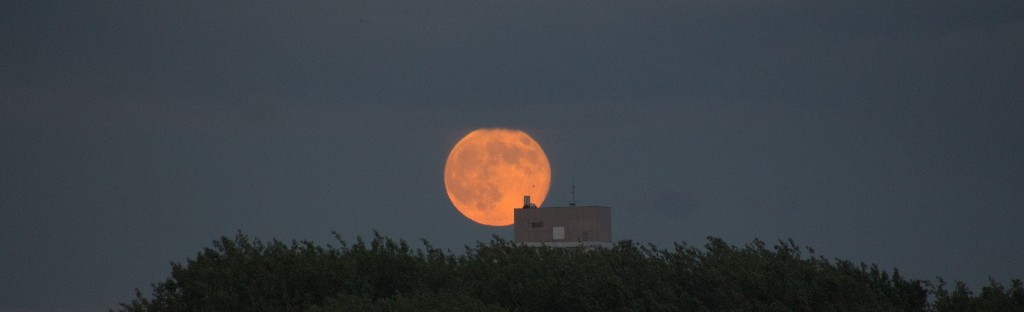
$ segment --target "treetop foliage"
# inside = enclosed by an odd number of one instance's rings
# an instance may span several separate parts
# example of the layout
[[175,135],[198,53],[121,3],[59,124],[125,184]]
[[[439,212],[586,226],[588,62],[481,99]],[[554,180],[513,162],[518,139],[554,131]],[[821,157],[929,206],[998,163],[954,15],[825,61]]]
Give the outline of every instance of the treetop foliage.
[[307,241],[282,242],[275,239],[266,243],[239,233],[233,238],[222,237],[183,264],[171,263],[171,278],[153,285],[150,297],[136,290],[136,299],[120,305],[123,311],[465,311],[609,310],[630,311],[1024,311],[1024,289],[1020,280],[1014,280],[1008,289],[994,280],[976,296],[960,281],[949,291],[941,278],[937,283],[903,278],[898,270],[886,271],[875,266],[815,255],[812,248],[802,248],[789,239],[770,246],[758,239],[741,247],[730,245],[718,238],[709,237],[701,249],[681,242],[665,249],[624,240],[609,248],[570,249],[526,246],[495,237],[489,242],[479,242],[460,255],[433,247],[424,240],[422,248],[411,248],[405,241],[389,239],[375,232],[370,241],[359,238],[350,245],[335,233],[339,246],[323,246]]

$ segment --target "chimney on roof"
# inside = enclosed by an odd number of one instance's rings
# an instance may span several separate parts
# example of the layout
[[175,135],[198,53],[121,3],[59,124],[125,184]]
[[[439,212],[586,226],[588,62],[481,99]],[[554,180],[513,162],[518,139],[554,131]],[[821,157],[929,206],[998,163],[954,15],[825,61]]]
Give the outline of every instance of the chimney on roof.
[[524,203],[523,207],[524,209],[537,208],[537,206],[531,202],[531,197],[528,195],[524,195]]

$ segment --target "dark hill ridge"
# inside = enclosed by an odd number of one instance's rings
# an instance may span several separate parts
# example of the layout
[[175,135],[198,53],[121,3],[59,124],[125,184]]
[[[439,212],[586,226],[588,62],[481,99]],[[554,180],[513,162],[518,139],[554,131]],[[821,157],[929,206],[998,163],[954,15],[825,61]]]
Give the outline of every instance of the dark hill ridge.
[[959,282],[949,291],[941,278],[938,283],[901,277],[898,270],[885,271],[875,265],[855,264],[844,259],[829,260],[787,240],[769,247],[758,239],[739,248],[711,236],[701,249],[680,242],[667,249],[622,240],[611,248],[571,249],[521,246],[497,237],[486,243],[479,243],[460,256],[433,247],[424,241],[424,248],[410,248],[407,243],[376,234],[369,242],[358,237],[353,245],[338,238],[340,246],[322,246],[309,242],[262,242],[240,233],[233,238],[223,237],[183,264],[172,264],[171,278],[156,284],[150,297],[137,292],[137,299],[121,305],[124,311],[404,311],[408,310],[521,311],[557,310],[566,311],[622,310],[651,311],[1024,311],[1024,289],[1020,280],[1013,280],[1010,288],[993,281],[976,295]]

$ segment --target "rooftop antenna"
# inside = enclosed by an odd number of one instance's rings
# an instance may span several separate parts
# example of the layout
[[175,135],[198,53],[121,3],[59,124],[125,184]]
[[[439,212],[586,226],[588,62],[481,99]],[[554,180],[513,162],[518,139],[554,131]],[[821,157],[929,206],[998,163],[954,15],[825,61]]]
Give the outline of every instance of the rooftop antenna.
[[574,206],[576,205],[575,196],[575,189],[574,180],[571,184],[571,199],[570,206]]

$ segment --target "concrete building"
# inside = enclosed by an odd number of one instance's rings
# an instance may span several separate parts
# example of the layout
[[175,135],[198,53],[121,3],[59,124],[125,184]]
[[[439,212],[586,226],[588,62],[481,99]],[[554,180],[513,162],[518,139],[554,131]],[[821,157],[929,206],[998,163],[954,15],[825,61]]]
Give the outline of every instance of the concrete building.
[[611,228],[611,208],[602,206],[580,206],[550,207],[538,208],[529,201],[529,195],[524,200],[524,208],[517,208],[514,212],[514,242],[530,245],[544,245],[558,247],[598,246],[611,246],[612,241]]

